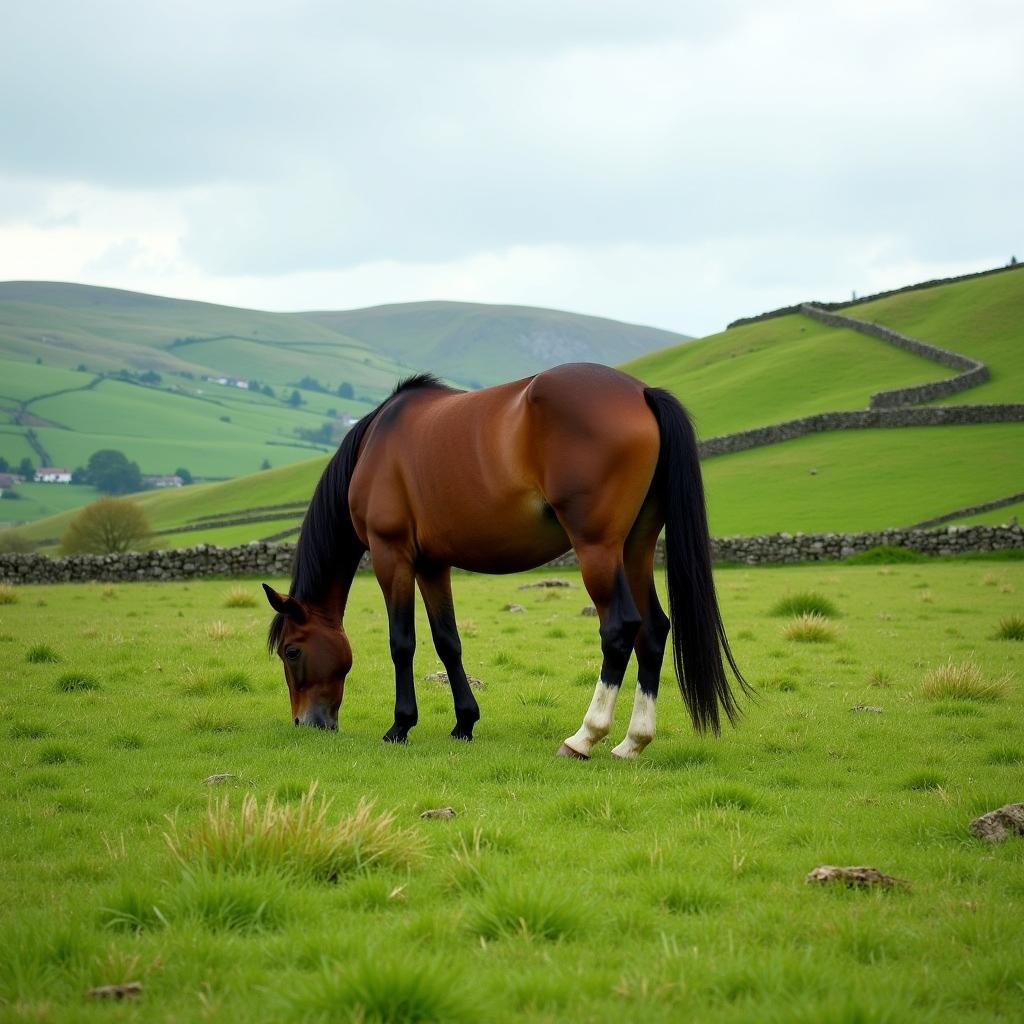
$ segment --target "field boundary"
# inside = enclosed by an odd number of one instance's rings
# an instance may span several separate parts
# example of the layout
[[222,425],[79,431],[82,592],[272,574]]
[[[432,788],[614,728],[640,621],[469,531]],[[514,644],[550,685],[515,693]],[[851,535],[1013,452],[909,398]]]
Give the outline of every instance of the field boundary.
[[975,515],[1024,502],[1024,492],[1020,492],[977,505],[958,509],[911,525],[908,529],[926,529],[969,516]]
[[[112,582],[176,580],[196,578],[258,576],[266,578],[289,576],[295,545],[256,541],[228,548],[200,544],[192,548],[50,558],[36,553],[0,554],[0,582],[22,584],[105,581]],[[892,529],[854,533],[786,534],[713,538],[714,560],[752,565],[837,561],[881,546],[903,548],[924,554],[942,556],[1024,549],[1024,527],[1014,526],[954,526],[936,530]],[[552,568],[577,564],[572,551],[548,563]],[[659,540],[655,558],[657,564],[664,564],[664,544]],[[369,558],[365,554],[360,568],[370,568]]]

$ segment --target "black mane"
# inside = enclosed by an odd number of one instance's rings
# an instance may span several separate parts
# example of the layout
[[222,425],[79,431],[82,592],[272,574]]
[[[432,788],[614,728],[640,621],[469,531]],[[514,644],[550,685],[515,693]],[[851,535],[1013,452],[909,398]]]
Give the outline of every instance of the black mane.
[[[420,373],[403,379],[382,403],[352,426],[323,472],[304,517],[293,560],[290,595],[302,601],[318,600],[327,593],[340,572],[348,565],[353,571],[366,548],[356,535],[348,509],[349,485],[365,435],[377,416],[396,396],[414,390],[433,388],[449,389],[438,377],[429,373]],[[268,649],[272,654],[277,649],[286,617],[279,613],[274,616],[268,631]]]

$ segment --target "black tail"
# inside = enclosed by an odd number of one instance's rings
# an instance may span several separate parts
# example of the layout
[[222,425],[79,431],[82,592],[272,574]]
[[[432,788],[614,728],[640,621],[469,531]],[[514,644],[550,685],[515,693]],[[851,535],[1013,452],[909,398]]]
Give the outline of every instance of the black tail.
[[740,713],[725,670],[722,653],[744,692],[751,692],[732,655],[717,602],[712,573],[709,531],[696,437],[687,412],[673,394],[660,388],[645,388],[644,395],[658,423],[662,442],[654,485],[658,490],[666,518],[666,560],[673,657],[682,695],[696,730],[720,732],[719,704],[732,724]]

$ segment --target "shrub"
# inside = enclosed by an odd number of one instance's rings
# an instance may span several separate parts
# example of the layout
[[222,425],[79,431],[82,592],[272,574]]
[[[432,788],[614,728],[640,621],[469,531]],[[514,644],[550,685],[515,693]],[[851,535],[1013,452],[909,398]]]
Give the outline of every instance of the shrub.
[[1024,616],[1013,615],[1000,621],[999,625],[992,639],[1019,641],[1024,641]]
[[486,938],[499,938],[514,935],[551,940],[555,940],[578,931],[582,924],[577,906],[580,900],[572,892],[547,884],[527,884],[516,880],[486,886],[482,897],[472,912],[470,923],[476,933]]
[[803,592],[782,598],[773,607],[770,614],[780,617],[784,616],[789,617],[812,615],[816,615],[823,618],[834,618],[839,616],[837,608],[830,599],[816,592]]
[[425,841],[417,831],[395,827],[393,813],[373,814],[372,804],[361,800],[354,813],[335,822],[328,821],[329,801],[317,797],[314,783],[297,803],[279,807],[270,796],[261,807],[251,793],[244,798],[239,814],[231,811],[228,798],[211,802],[204,820],[192,831],[182,834],[174,821],[166,838],[173,853],[185,866],[197,864],[223,871],[271,871],[324,881],[335,881],[344,876],[373,865],[406,866],[421,858]]
[[803,643],[819,643],[833,641],[836,636],[835,628],[822,616],[816,613],[805,613],[785,625],[781,631],[783,638],[791,641]]
[[15,587],[3,583],[0,587],[0,605],[10,605],[18,603],[19,598]]
[[1001,700],[1007,696],[1009,688],[1006,680],[986,680],[975,662],[954,663],[950,662],[934,670],[926,676],[921,688],[922,695],[930,699],[948,699],[989,702]]
[[33,664],[48,663],[55,663],[61,660],[59,655],[51,646],[44,644],[38,644],[31,647],[26,654],[26,661]]
[[102,498],[82,508],[71,520],[61,540],[61,549],[68,554],[83,553],[104,554],[122,552],[138,547],[151,530],[144,509],[137,502],[116,498]]

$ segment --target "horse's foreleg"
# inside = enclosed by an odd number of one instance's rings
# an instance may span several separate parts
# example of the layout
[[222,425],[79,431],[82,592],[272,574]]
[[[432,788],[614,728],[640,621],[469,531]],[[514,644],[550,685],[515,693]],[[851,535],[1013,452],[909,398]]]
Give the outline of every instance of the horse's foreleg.
[[445,668],[452,691],[456,721],[451,737],[471,741],[474,726],[480,716],[479,707],[470,687],[462,662],[462,648],[455,617],[450,584],[450,568],[444,567],[435,571],[420,571],[416,575],[426,608],[435,648]]
[[388,614],[391,656],[394,664],[396,692],[394,722],[383,738],[385,742],[405,742],[409,731],[417,722],[418,718],[413,671],[413,659],[415,651],[415,596],[413,568],[409,560],[387,548],[371,545],[371,556],[374,570],[385,599]]
[[602,548],[577,548],[584,583],[595,604],[601,624],[600,633],[603,658],[602,667],[593,698],[579,730],[564,741],[559,751],[561,755],[588,759],[594,745],[607,735],[612,725],[615,705],[641,619],[630,591],[623,568],[621,553],[602,546]]

